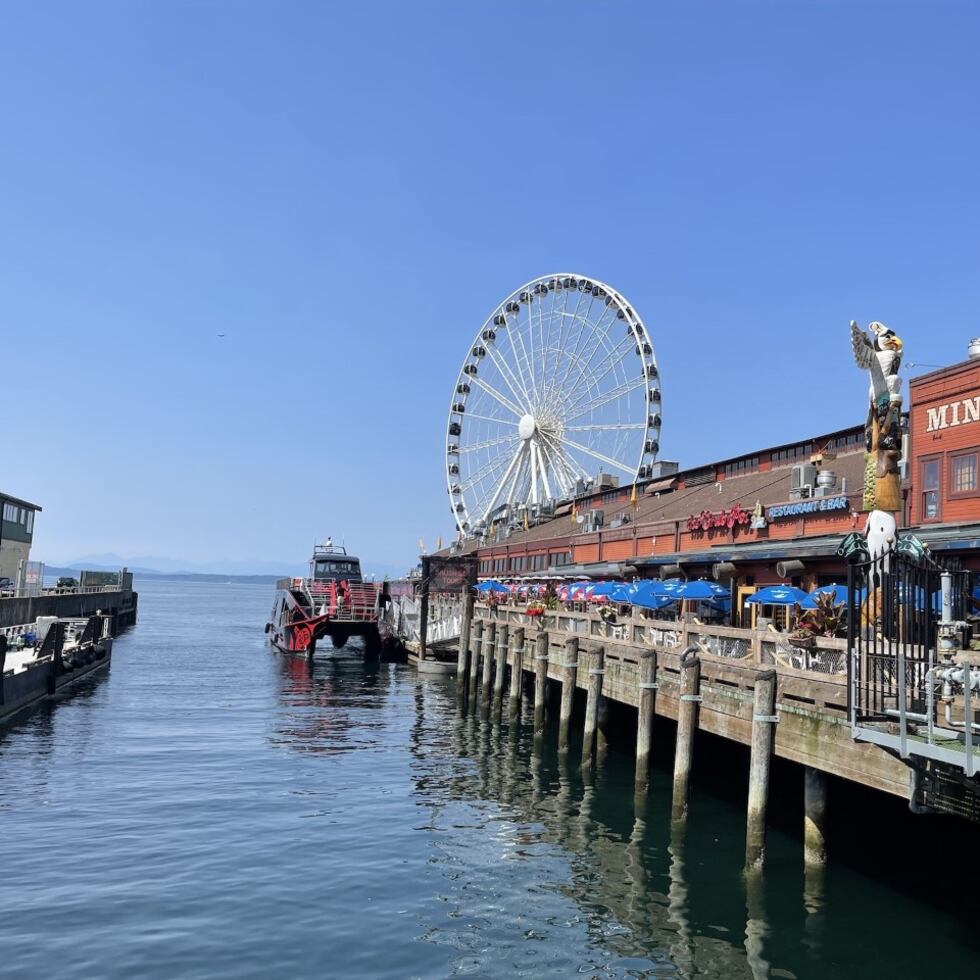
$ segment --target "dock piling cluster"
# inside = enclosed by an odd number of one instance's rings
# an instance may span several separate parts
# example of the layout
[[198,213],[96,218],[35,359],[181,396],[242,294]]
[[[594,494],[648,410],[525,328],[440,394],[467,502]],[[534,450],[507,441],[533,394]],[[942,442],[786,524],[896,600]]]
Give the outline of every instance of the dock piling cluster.
[[[506,716],[512,726],[521,723],[525,676],[533,683],[533,734],[537,743],[547,728],[549,683],[559,683],[557,734],[558,757],[568,766],[577,686],[584,689],[585,699],[581,765],[583,777],[591,780],[606,747],[603,731],[606,699],[624,701],[624,683],[634,686],[629,701],[636,705],[635,794],[640,807],[650,787],[654,721],[657,714],[676,719],[670,816],[674,833],[682,840],[689,811],[696,736],[705,727],[703,700],[724,690],[739,705],[740,740],[749,745],[748,798],[746,817],[745,871],[761,871],[766,853],[766,815],[779,715],[778,689],[780,677],[775,669],[746,670],[741,686],[720,687],[715,666],[704,681],[704,649],[690,641],[679,655],[648,647],[626,655],[614,641],[611,676],[608,641],[600,640],[593,629],[588,640],[561,630],[557,635],[534,624],[519,625],[464,602],[457,663],[459,709],[479,708],[481,716],[496,726],[503,722],[503,699],[508,701]],[[826,865],[826,773],[809,765],[804,766],[804,861],[808,872]],[[627,665],[631,672],[629,681],[622,672]]]

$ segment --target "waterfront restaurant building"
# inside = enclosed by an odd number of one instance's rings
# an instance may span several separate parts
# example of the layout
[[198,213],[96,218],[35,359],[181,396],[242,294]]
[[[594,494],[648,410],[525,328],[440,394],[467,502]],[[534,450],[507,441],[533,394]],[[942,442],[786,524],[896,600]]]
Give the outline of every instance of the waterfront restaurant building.
[[15,582],[20,562],[29,560],[30,551],[33,535],[35,514],[41,511],[40,506],[0,492],[0,579],[8,578]]
[[[846,565],[836,553],[844,534],[865,528],[862,498],[865,459],[864,426],[858,426],[683,470],[670,463],[658,463],[654,478],[631,487],[607,486],[557,506],[553,518],[528,526],[497,527],[484,542],[467,542],[464,551],[478,550],[480,577],[514,578],[544,576],[714,578],[732,587],[734,623],[748,627],[756,609],[744,599],[763,586],[784,582],[806,589],[846,580]],[[897,515],[900,526],[922,538],[934,553],[959,557],[963,567],[980,570],[980,360],[971,360],[911,380],[903,470],[903,513]]]

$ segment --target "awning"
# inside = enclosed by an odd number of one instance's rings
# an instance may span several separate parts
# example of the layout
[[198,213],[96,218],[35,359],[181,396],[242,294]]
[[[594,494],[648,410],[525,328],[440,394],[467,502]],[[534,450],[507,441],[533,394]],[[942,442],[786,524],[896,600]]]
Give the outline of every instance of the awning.
[[749,561],[835,557],[844,535],[832,535],[809,539],[789,539],[776,542],[755,542],[741,546],[728,544],[718,546],[711,550],[696,552],[677,552],[643,558],[630,559],[637,566],[652,567],[682,563],[686,565],[695,564],[713,564],[719,562],[745,562]]
[[561,504],[555,507],[554,517],[568,516],[571,512],[573,504],[572,500]]
[[650,494],[667,490],[671,490],[676,486],[677,480],[676,476],[671,477],[651,482],[645,485],[644,492]]
[[590,578],[606,576],[617,576],[622,574],[623,562],[600,562],[585,564],[575,564],[550,568],[548,572],[558,573],[566,577],[585,577]]

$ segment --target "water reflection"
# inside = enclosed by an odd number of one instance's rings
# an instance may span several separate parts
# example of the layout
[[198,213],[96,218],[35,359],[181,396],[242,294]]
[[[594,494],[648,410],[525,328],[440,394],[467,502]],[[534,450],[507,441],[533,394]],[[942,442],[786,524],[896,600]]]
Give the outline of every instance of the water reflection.
[[[841,977],[872,974],[881,964],[868,936],[855,940],[855,926],[876,886],[866,881],[835,898],[836,933],[831,926],[824,873],[802,872],[800,842],[772,833],[766,877],[743,875],[744,817],[740,808],[705,795],[695,779],[690,820],[683,828],[670,827],[670,771],[652,765],[649,793],[634,795],[632,757],[603,743],[595,765],[582,769],[580,740],[573,739],[569,752],[558,753],[554,716],[536,738],[533,705],[524,697],[517,720],[500,719],[479,695],[458,705],[453,682],[418,676],[406,668],[371,665],[350,651],[308,662],[284,657],[279,668],[279,709],[272,741],[302,752],[337,753],[382,746],[389,753],[408,752],[411,797],[418,812],[412,826],[428,836],[428,868],[437,878],[432,899],[418,914],[418,938],[451,956],[448,972],[485,974],[709,977]],[[892,953],[892,966],[899,968],[905,954]]]
[[381,673],[384,666],[371,658],[365,658],[353,640],[343,655],[318,656],[311,661],[304,657],[278,654],[279,706],[270,741],[294,751],[316,753],[344,752],[371,747],[371,735],[383,729],[384,719],[372,716],[385,702],[388,686]]

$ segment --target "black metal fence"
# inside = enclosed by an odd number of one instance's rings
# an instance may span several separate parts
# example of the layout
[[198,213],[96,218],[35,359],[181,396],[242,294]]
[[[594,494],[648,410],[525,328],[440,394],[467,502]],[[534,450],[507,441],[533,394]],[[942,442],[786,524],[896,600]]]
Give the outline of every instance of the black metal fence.
[[[852,724],[891,722],[906,714],[925,715],[927,708],[927,672],[935,664],[937,631],[941,610],[941,576],[944,568],[929,556],[917,557],[893,552],[866,561],[850,564],[848,574],[848,651],[849,707]],[[965,620],[970,598],[970,573],[955,570],[952,574],[952,620]]]

